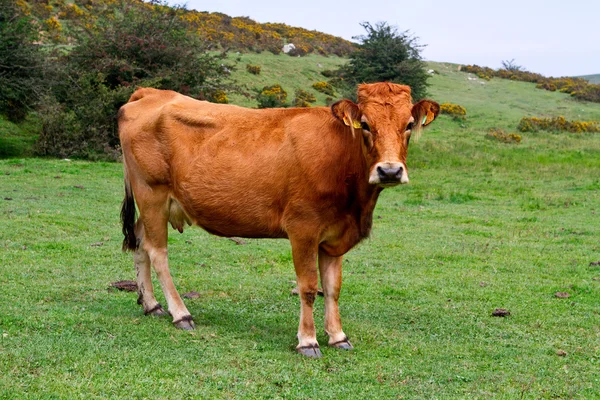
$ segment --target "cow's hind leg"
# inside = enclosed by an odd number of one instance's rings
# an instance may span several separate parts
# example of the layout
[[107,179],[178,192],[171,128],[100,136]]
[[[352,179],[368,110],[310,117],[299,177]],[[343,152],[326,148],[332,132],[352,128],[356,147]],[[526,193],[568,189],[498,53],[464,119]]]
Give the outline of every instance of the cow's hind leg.
[[180,329],[191,330],[195,327],[191,316],[175,287],[169,270],[167,253],[168,193],[168,189],[164,187],[154,187],[145,193],[139,194],[136,190],[136,197],[140,211],[140,218],[143,222],[144,234],[141,246],[146,253],[156,273],[168,305],[168,311],[172,315],[175,326]]
[[151,263],[147,251],[143,248],[144,228],[141,219],[137,221],[135,228],[135,233],[137,241],[136,248],[134,254],[134,260],[136,271],[136,277],[138,289],[138,304],[142,305],[144,310],[144,314],[149,315],[160,316],[167,315],[167,313],[158,302],[155,297],[151,276]]
[[337,348],[351,350],[353,347],[344,333],[342,329],[341,319],[339,314],[338,303],[342,280],[342,256],[334,257],[327,255],[321,248],[319,251],[319,267],[324,295],[325,313],[325,330],[329,337],[329,345]]
[[300,299],[301,304],[300,319],[297,337],[299,342],[296,349],[302,355],[314,358],[322,357],[317,340],[313,314],[313,306],[317,292],[318,284],[318,277],[316,265],[316,259],[317,247],[310,241],[295,240],[290,238],[292,246],[292,253],[296,273]]

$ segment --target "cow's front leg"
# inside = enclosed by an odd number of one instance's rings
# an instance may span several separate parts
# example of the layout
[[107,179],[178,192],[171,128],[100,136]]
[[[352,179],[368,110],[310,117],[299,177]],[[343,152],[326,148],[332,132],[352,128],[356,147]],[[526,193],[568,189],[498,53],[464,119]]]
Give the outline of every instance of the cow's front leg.
[[336,257],[329,256],[321,249],[319,249],[319,267],[322,287],[324,293],[325,315],[325,330],[329,337],[328,344],[333,347],[350,350],[354,348],[353,347],[344,333],[342,329],[341,319],[339,313],[338,303],[342,280],[342,256]]
[[300,301],[301,304],[299,325],[297,337],[299,342],[296,348],[299,353],[306,356],[316,358],[321,357],[321,353],[317,342],[313,314],[313,306],[317,292],[318,284],[318,277],[316,265],[316,260],[317,246],[311,241],[291,240],[292,246],[292,253],[297,279]]

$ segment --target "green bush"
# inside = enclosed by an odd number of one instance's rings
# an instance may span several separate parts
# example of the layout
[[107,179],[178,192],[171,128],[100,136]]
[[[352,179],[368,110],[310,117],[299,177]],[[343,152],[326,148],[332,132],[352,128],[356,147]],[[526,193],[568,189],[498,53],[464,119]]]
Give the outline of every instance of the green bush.
[[356,38],[360,41],[357,49],[350,56],[350,61],[340,68],[338,75],[342,79],[337,82],[339,86],[349,86],[348,89],[340,88],[341,93],[354,92],[356,84],[386,81],[408,85],[412,88],[412,97],[417,100],[425,97],[429,75],[426,71],[426,64],[422,61],[420,53],[423,46],[418,43],[418,38],[411,35],[407,32],[398,32],[396,28],[384,23],[379,23],[374,26],[366,21],[360,25],[365,29],[367,34]]
[[295,97],[292,104],[296,107],[310,107],[312,103],[316,102],[316,97],[312,94],[301,89],[297,89],[295,92]]
[[486,138],[499,141],[505,143],[512,143],[519,144],[522,140],[521,135],[513,133],[506,133],[503,129],[497,128],[491,128],[489,132],[486,134]]
[[259,93],[257,97],[258,108],[266,108],[287,107],[287,92],[278,84],[269,86],[265,86]]
[[250,73],[256,75],[260,75],[261,71],[261,66],[257,65],[246,64],[246,70]]
[[42,69],[44,56],[40,50],[40,46],[33,43],[39,39],[37,23],[32,17],[23,14],[21,10],[14,1],[3,0],[0,6],[0,113],[4,114],[11,120],[17,122],[23,120],[26,115],[33,107],[45,89],[42,79]]
[[333,87],[330,83],[322,81],[313,84],[312,87],[319,92],[327,95],[332,96],[334,95],[334,91]]
[[138,4],[123,0],[121,12],[102,17],[92,28],[77,30],[73,27],[73,32],[80,32],[77,43],[70,53],[57,57],[53,75],[49,75],[52,85],[51,95],[45,98],[40,113],[43,124],[37,147],[38,154],[62,157],[97,158],[117,159],[119,143],[116,116],[118,110],[127,100],[137,86],[143,86],[174,90],[193,97],[218,102],[228,102],[224,91],[225,67],[222,63],[223,55],[210,55],[195,34],[187,31],[186,26],[179,17],[177,8],[164,7],[162,3]]

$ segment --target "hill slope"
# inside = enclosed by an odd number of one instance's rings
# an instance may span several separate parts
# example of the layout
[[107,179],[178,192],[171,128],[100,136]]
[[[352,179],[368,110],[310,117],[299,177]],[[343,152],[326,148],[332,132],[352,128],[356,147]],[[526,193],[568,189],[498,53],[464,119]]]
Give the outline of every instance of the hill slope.
[[600,84],[600,74],[595,74],[593,75],[589,75],[581,76],[579,77],[585,79],[591,83],[596,84]]

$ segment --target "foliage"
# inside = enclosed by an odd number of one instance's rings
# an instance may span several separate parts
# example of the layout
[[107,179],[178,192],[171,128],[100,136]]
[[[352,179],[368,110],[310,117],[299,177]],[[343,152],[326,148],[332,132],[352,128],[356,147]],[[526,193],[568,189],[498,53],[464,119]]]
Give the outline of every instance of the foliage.
[[42,70],[43,56],[38,45],[33,43],[39,39],[38,29],[34,19],[30,16],[12,0],[0,0],[0,114],[4,114],[13,121],[21,121],[36,103],[44,88],[42,80]]
[[160,3],[141,3],[129,0],[121,0],[118,13],[115,9],[101,18],[91,27],[84,26],[72,27],[72,32],[79,32],[77,43],[70,53],[57,56],[51,95],[46,97],[40,110],[43,126],[38,145],[39,154],[46,155],[91,158],[101,155],[111,158],[118,154],[118,134],[116,124],[116,113],[120,106],[126,102],[136,86],[148,86],[173,90],[198,98],[224,103],[228,101],[224,91],[225,67],[222,63],[223,55],[210,55],[196,37],[188,33],[186,25],[179,17],[181,9],[168,7]]
[[366,21],[360,25],[366,30],[366,35],[355,37],[360,43],[357,50],[351,54],[349,63],[340,69],[339,74],[341,81],[337,82],[352,86],[363,83],[387,81],[411,86],[413,99],[418,100],[426,96],[427,81],[429,77],[420,53],[424,46],[418,43],[418,38],[411,35],[408,31],[398,32],[397,28],[390,26],[386,23],[378,23],[374,26]]
[[278,83],[273,85],[264,87],[257,96],[258,108],[266,108],[287,107],[287,93]]
[[301,89],[296,89],[295,93],[295,97],[292,104],[296,107],[310,107],[311,103],[315,103],[316,101],[316,97],[312,94],[308,92]]
[[333,87],[330,83],[322,81],[313,84],[312,87],[319,92],[330,96],[334,96],[334,92]]
[[261,66],[260,65],[256,65],[246,64],[246,70],[250,73],[256,75],[260,75],[261,70]]
[[548,118],[527,117],[523,117],[519,123],[517,129],[522,132],[536,132],[541,130],[548,131],[563,131],[575,133],[596,132],[600,132],[600,121],[571,121],[567,120],[562,116],[558,117]]
[[488,80],[492,77],[535,83],[537,88],[552,91],[560,91],[569,94],[579,100],[595,102],[600,102],[600,84],[595,84],[588,82],[585,78],[563,77],[559,78],[549,77],[549,78],[537,73],[528,72],[521,67],[508,63],[503,62],[503,65],[512,68],[510,69],[505,68],[503,69],[494,70],[488,67],[482,67],[475,65],[469,65],[461,67],[461,71],[475,74],[480,78]]
[[440,104],[440,110],[442,114],[446,114],[456,118],[464,118],[466,115],[466,109],[463,107],[459,105],[451,103],[444,103]]
[[504,69],[511,72],[516,72],[525,71],[525,69],[523,66],[516,64],[514,59],[510,59],[512,60],[504,60],[501,62],[503,69]]
[[504,130],[500,128],[491,128],[487,134],[486,133],[486,138],[491,139],[497,140],[504,143],[512,143],[519,144],[522,139],[521,135],[513,133],[508,133]]

